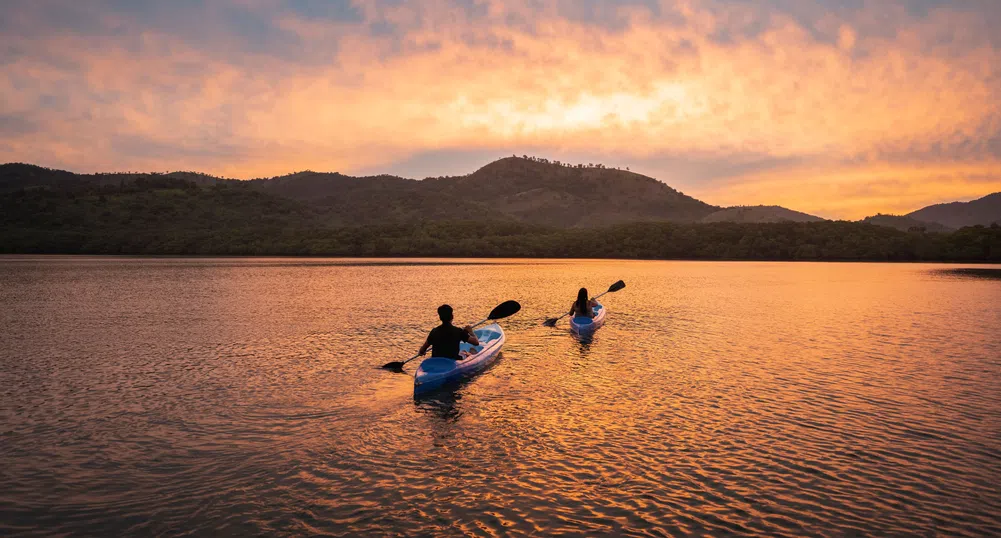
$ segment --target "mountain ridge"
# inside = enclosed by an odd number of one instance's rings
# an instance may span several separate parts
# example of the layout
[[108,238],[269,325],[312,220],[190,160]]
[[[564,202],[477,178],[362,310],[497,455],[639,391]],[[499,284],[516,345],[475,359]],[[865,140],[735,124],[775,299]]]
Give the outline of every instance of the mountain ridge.
[[784,222],[816,222],[827,220],[820,217],[774,205],[759,205],[757,206],[735,206],[722,209],[703,218],[701,222],[767,223]]
[[[304,171],[281,180],[254,183],[183,172],[163,174],[118,173],[82,176],[23,165],[0,167],[0,253],[29,254],[245,255],[528,257],[856,261],[930,261],[1001,262],[1001,226],[967,227],[944,234],[842,221],[759,223],[761,216],[798,214],[778,207],[735,208],[746,222],[704,222],[696,218],[723,211],[642,176],[602,170],[559,170],[515,160],[459,178],[433,178],[424,182],[386,176],[365,179]],[[539,171],[548,171],[544,181],[532,180]],[[625,204],[607,210],[625,197]]]
[[[216,185],[240,185],[267,194],[299,202],[323,212],[331,224],[338,225],[447,220],[479,220],[561,227],[599,227],[634,222],[731,222],[738,223],[813,222],[825,219],[779,206],[714,206],[685,194],[656,179],[627,170],[591,164],[570,164],[527,156],[509,156],[485,164],[468,175],[412,179],[386,174],[355,177],[337,172],[300,171],[280,176],[244,180],[223,178],[190,171],[155,173],[124,172],[81,174],[23,163],[0,164],[0,193],[27,188],[79,189],[91,186],[121,185],[137,181],[152,181],[166,178],[189,182],[204,188]],[[965,226],[1001,222],[1001,193],[994,193],[973,201],[936,204],[902,215],[874,215],[859,221],[906,231],[915,228],[933,232],[944,232]]]
[[939,223],[944,226],[955,229],[973,225],[989,225],[995,223],[1001,223],[1001,192],[996,192],[968,202],[951,202],[931,205],[905,215],[907,217],[922,221]]
[[923,221],[906,216],[881,214],[877,214],[863,219],[860,222],[873,225],[888,227],[903,231],[917,231],[939,233],[946,233],[955,230],[940,223]]
[[22,164],[0,165],[0,192],[23,188],[41,187],[71,189],[162,178],[190,179],[200,186],[237,185],[302,203],[323,210],[334,224],[368,224],[433,220],[476,220],[509,221],[557,227],[596,227],[641,221],[694,222],[720,208],[688,196],[655,179],[628,171],[598,166],[572,166],[546,160],[523,157],[507,157],[487,164],[468,175],[415,180],[388,175],[358,177],[337,173],[305,171],[275,177],[246,180],[225,179],[192,172],[175,172],[164,174],[115,173],[111,174],[79,174]]

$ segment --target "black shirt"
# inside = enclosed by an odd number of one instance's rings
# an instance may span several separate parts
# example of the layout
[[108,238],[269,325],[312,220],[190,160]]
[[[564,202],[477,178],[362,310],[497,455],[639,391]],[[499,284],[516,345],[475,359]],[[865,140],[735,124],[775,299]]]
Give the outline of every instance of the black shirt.
[[431,330],[428,339],[432,347],[431,356],[436,357],[450,358],[459,360],[460,342],[469,342],[469,334],[461,328],[448,324],[443,324]]

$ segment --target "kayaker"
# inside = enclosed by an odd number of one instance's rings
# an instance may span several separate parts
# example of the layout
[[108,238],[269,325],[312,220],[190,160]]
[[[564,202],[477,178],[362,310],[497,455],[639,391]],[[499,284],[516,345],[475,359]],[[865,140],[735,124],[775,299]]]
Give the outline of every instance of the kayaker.
[[470,326],[459,328],[452,325],[453,315],[453,308],[447,304],[439,307],[437,311],[442,324],[431,330],[425,342],[418,351],[423,357],[431,347],[433,357],[449,358],[455,360],[459,360],[463,358],[460,354],[460,342],[466,342],[478,347],[479,342]]
[[593,318],[594,316],[593,308],[598,305],[597,301],[590,299],[586,288],[581,288],[578,293],[577,299],[573,304],[570,310],[569,315],[572,317],[584,317]]

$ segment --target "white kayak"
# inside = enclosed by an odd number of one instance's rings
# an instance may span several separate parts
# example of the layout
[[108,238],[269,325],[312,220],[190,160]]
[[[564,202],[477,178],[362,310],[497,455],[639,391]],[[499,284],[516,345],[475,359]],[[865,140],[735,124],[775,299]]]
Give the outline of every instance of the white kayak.
[[594,317],[590,318],[583,316],[574,317],[570,319],[570,323],[571,331],[578,335],[584,336],[592,334],[604,324],[606,313],[606,308],[600,303],[593,307]]
[[475,346],[464,342],[460,344],[460,352],[471,353],[460,361],[447,358],[433,357],[423,360],[414,376],[414,395],[428,393],[450,383],[472,375],[483,370],[496,360],[505,341],[505,335],[503,329],[496,322],[473,331],[481,345]]

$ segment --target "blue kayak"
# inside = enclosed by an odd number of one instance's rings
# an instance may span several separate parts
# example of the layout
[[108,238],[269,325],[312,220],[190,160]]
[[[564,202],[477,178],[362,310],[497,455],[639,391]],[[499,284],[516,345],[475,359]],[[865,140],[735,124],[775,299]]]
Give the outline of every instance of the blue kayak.
[[590,318],[585,316],[574,317],[570,319],[570,323],[571,331],[578,335],[584,336],[592,334],[604,324],[606,313],[605,307],[599,303],[593,307],[594,318]]
[[428,393],[448,384],[480,372],[494,362],[497,358],[505,341],[505,335],[503,330],[496,322],[473,331],[481,345],[475,347],[467,343],[460,343],[460,351],[472,353],[460,361],[447,358],[433,357],[423,360],[414,376],[414,395]]

